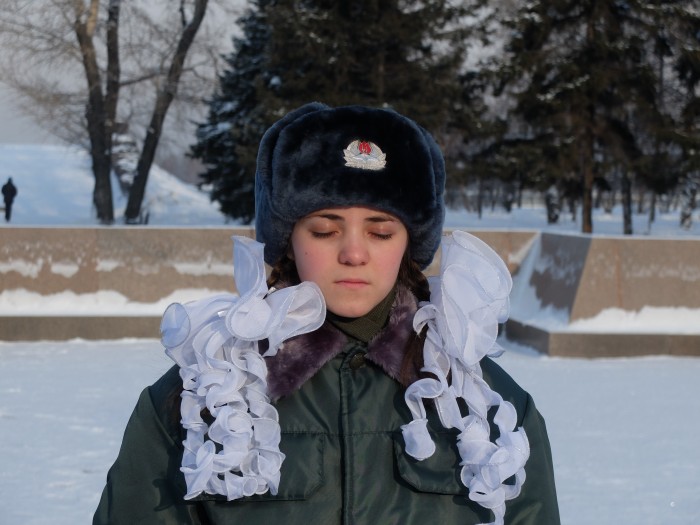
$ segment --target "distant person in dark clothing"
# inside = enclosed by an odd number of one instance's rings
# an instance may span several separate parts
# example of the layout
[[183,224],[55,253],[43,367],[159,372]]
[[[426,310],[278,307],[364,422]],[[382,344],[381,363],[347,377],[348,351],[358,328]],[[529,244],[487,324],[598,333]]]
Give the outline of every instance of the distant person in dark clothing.
[[13,202],[17,194],[17,190],[16,186],[12,183],[12,178],[8,178],[8,181],[2,187],[2,192],[4,200],[5,208],[5,216],[6,222],[9,222],[11,218],[11,211]]

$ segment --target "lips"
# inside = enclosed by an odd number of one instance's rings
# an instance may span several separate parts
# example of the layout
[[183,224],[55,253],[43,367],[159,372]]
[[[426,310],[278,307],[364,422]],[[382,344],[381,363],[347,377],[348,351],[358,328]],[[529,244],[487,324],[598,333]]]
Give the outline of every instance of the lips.
[[336,281],[335,280],[335,284],[351,289],[358,289],[368,285],[369,284],[367,281],[360,279],[341,279]]

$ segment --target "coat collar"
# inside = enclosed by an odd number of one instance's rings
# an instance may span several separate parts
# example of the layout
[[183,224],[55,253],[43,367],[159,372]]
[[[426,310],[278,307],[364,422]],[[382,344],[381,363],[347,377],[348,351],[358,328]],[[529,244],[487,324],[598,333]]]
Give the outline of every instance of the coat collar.
[[[276,355],[265,358],[268,369],[267,379],[268,383],[268,394],[271,400],[275,401],[296,391],[324,365],[346,348],[349,338],[327,321],[319,329],[311,333],[299,335],[288,340],[280,347]],[[367,347],[367,359],[379,366],[388,375],[398,381],[400,377],[407,344],[413,333],[413,317],[417,309],[417,302],[415,297],[407,288],[399,286],[386,327],[370,340]]]

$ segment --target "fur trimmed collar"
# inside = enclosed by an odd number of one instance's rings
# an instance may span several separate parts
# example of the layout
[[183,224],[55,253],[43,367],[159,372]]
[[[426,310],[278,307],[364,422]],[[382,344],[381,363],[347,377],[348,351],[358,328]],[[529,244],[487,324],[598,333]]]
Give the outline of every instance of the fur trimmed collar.
[[[348,337],[327,321],[319,329],[311,333],[299,335],[284,342],[275,356],[265,358],[268,369],[267,379],[269,396],[272,402],[289,395],[298,389],[316,373],[319,369],[344,350],[348,342]],[[381,367],[384,372],[399,382],[408,341],[413,333],[413,318],[417,308],[416,298],[408,289],[399,286],[387,324],[367,345],[367,359]],[[412,370],[409,383],[417,378],[417,371]]]

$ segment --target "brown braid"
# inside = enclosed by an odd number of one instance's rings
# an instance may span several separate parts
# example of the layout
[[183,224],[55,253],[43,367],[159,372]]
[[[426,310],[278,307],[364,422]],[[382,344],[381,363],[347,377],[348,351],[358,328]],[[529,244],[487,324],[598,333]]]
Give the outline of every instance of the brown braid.
[[286,286],[292,286],[300,283],[300,278],[299,278],[295,262],[285,253],[272,268],[270,275],[267,280],[268,288],[282,283]]
[[[430,300],[430,292],[428,280],[416,262],[411,259],[407,249],[399,270],[397,281],[407,287],[416,297],[419,302]],[[407,342],[406,353],[401,368],[400,377],[400,381],[405,387],[409,384],[416,371],[420,371],[423,365],[423,348],[425,339],[426,329],[417,334],[414,332]]]

